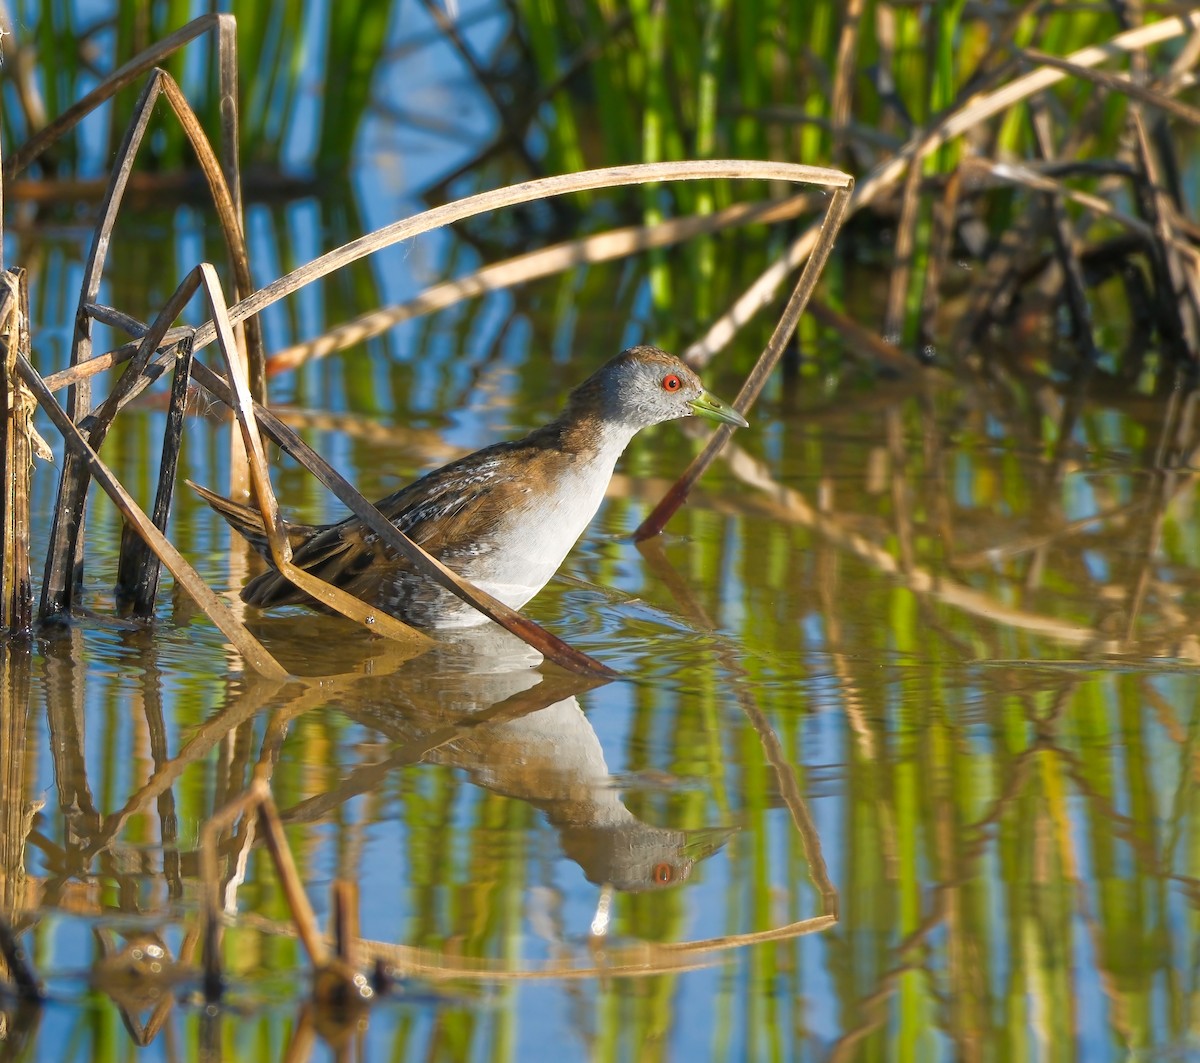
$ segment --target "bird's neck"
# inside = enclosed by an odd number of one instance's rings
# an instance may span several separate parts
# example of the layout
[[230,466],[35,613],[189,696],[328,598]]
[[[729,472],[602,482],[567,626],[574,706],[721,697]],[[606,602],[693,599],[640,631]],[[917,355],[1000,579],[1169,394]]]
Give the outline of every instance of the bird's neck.
[[624,422],[609,420],[588,411],[579,411],[568,408],[552,426],[558,436],[558,445],[563,452],[579,459],[602,462],[613,466],[639,429]]

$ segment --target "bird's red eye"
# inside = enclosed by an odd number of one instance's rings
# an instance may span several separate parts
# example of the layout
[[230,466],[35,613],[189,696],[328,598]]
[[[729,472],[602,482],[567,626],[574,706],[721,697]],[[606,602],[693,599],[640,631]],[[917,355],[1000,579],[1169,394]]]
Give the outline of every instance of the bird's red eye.
[[[652,872],[655,884],[664,885],[670,883],[673,877],[673,867],[668,863],[663,862],[655,865]],[[678,378],[674,378],[676,381],[676,386],[678,386]]]
[[674,374],[670,374],[662,379],[662,386],[664,390],[671,392],[679,390],[682,385],[680,378]]

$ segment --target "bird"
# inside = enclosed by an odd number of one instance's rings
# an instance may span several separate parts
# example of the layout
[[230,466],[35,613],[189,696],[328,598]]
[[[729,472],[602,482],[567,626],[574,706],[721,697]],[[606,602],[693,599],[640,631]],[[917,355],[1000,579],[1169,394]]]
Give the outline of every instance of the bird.
[[[559,417],[519,439],[494,443],[432,471],[376,503],[377,508],[399,530],[460,575],[513,609],[521,609],[550,580],[597,512],[620,456],[638,431],[662,422],[694,415],[739,427],[749,427],[741,414],[706,391],[698,375],[681,360],[655,346],[641,345],[623,350],[571,391]],[[407,560],[384,545],[356,516],[321,526],[286,525],[295,565],[409,624],[426,629],[466,628],[488,623],[485,616],[437,584],[416,573]],[[245,603],[262,608],[293,604],[318,604],[274,568],[261,513],[189,481],[189,485],[263,556],[271,567],[250,580],[240,594]]]

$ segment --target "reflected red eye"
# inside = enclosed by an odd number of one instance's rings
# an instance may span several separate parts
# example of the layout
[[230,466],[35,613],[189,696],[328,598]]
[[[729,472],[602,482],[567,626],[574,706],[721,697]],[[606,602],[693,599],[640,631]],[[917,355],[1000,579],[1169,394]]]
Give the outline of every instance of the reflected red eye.
[[[663,885],[670,883],[673,877],[673,869],[670,864],[663,862],[655,865],[652,872],[653,880],[656,884]],[[678,379],[676,378],[676,386],[678,386]]]
[[674,374],[670,374],[662,379],[662,386],[664,390],[671,392],[679,390],[682,385],[680,378]]

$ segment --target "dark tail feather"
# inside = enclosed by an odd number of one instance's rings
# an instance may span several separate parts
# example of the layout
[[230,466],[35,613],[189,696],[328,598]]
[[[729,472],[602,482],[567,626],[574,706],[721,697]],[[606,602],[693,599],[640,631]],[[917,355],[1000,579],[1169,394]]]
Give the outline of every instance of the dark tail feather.
[[231,527],[248,540],[260,554],[269,559],[271,555],[264,523],[260,514],[256,509],[229,499],[187,479],[186,483],[209,505],[229,523]]

